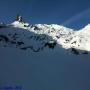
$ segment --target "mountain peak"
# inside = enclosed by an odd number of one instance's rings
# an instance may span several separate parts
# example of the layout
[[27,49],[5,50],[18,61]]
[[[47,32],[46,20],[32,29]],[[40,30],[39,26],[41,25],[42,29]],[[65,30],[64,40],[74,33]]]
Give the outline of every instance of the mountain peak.
[[[61,25],[53,24],[50,25],[46,24],[34,24],[34,25],[27,23],[23,21],[21,16],[17,16],[16,20],[12,23],[7,26],[8,25],[6,25],[9,29],[10,28],[9,26],[13,27],[13,29],[17,29],[15,32],[15,36],[19,36],[18,37],[20,41],[18,42],[22,42],[25,44],[23,44],[24,46],[28,48],[32,48],[33,46],[34,51],[40,50],[48,45],[54,47],[52,46],[57,44],[56,43],[60,46],[58,47],[63,47],[65,49],[71,49],[75,51],[76,50],[82,51],[82,50],[86,51],[90,51],[90,47],[89,49],[90,43],[90,39],[89,41],[90,36],[87,32],[86,34],[87,30],[90,31],[90,24],[89,24],[84,28],[79,31],[75,31],[72,29],[65,27]],[[10,34],[14,33],[14,31],[12,30],[7,32]],[[13,38],[16,39],[16,41],[12,41],[16,43],[18,40],[17,38]],[[3,37],[1,36],[3,36],[1,32],[0,31],[1,37],[2,39]],[[18,47],[23,49],[25,48],[21,46]],[[4,26],[3,26],[1,25],[0,27],[3,27],[4,29],[5,25]],[[19,30],[20,28],[20,32],[18,32],[18,28]],[[34,48],[38,47],[37,50]],[[5,31],[4,34],[5,36]],[[23,31],[23,35],[22,33]],[[13,37],[13,35],[11,36]],[[23,41],[22,39],[23,37]],[[8,36],[9,38],[9,35]]]

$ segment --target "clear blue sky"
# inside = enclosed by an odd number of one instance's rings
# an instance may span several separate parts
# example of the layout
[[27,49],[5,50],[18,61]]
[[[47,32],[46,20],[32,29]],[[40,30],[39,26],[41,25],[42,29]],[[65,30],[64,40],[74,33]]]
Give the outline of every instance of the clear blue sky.
[[[66,26],[74,28],[80,28],[89,23],[90,23],[90,11],[86,12],[86,15],[85,12],[84,11],[90,8],[90,0],[0,0],[0,22],[4,22],[8,23],[13,21],[15,17],[18,13],[22,15],[25,19],[27,21],[30,23],[39,23],[44,24],[42,23],[51,24],[64,24]],[[79,17],[78,19],[78,14],[80,14],[81,12],[82,14],[81,15],[83,16],[79,16]],[[84,12],[84,14],[82,13],[83,12]],[[87,14],[88,12],[88,16]]]

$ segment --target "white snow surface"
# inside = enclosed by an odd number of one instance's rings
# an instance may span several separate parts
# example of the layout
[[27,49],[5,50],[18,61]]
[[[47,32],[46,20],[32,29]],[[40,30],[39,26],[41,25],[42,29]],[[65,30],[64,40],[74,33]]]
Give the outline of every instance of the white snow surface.
[[[53,38],[51,39],[53,39],[61,46],[66,49],[73,48],[77,48],[75,49],[90,51],[90,38],[89,40],[90,36],[90,24],[86,26],[84,26],[86,27],[80,30],[79,31],[64,27],[65,26],[54,24],[49,25],[45,24],[35,24],[35,26],[34,28],[34,26],[32,27],[28,25],[30,24],[26,23],[21,23],[17,21],[16,21],[12,23],[13,27],[15,27],[25,29],[31,32],[34,32],[36,34],[44,34],[49,36]],[[26,25],[26,27],[23,26]],[[34,29],[36,27],[35,31]]]
[[[89,32],[90,25],[88,25],[80,30],[75,30],[68,28],[65,27],[61,25],[51,24],[52,25],[42,24],[37,24],[33,25],[26,23],[16,21],[12,23],[7,25],[0,25],[0,90],[3,87],[9,86],[13,87],[17,86],[21,86],[23,88],[20,90],[90,90],[90,41],[90,30]],[[48,44],[49,45],[51,46],[49,48]]]

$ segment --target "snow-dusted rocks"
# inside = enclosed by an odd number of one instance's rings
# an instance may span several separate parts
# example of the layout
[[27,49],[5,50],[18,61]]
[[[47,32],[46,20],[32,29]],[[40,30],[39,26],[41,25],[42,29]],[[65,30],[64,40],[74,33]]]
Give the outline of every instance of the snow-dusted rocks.
[[[52,25],[43,24],[39,24],[31,25],[28,23],[16,21],[14,21],[14,22],[8,25],[5,25],[9,28],[9,32],[7,29],[8,35],[5,36],[5,30],[4,31],[2,34],[3,29],[1,30],[0,35],[1,35],[0,38],[0,44],[2,40],[6,38],[1,37],[4,32],[4,36],[10,39],[10,40],[9,41],[9,45],[10,43],[11,42],[12,46],[16,44],[16,47],[20,47],[19,48],[24,50],[29,49],[30,49],[36,52],[43,50],[46,47],[53,48],[57,45],[56,44],[60,47],[64,48],[64,49],[72,51],[78,54],[80,51],[80,53],[86,51],[84,52],[89,51],[90,51],[90,32],[89,34],[90,30],[90,25],[88,25],[84,28],[78,31],[68,28],[65,27],[61,25],[51,24]],[[0,27],[3,27],[4,29],[3,25],[0,25]],[[11,39],[13,40],[11,41],[10,41]],[[11,28],[11,32],[10,30]]]
[[24,27],[29,27],[29,23],[19,22],[20,21],[16,21],[10,24],[14,27],[21,28],[27,29]]

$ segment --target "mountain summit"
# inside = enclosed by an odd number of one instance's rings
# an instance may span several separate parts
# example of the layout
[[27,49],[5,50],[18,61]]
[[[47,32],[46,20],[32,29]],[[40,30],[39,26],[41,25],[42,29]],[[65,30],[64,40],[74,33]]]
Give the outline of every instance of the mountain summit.
[[2,23],[0,26],[0,46],[2,46],[9,47],[9,46],[18,48],[24,50],[30,49],[31,50],[35,52],[38,52],[46,49],[43,48],[49,48],[54,49],[56,47],[66,49],[68,51],[74,52],[73,53],[78,55],[79,54],[87,54],[90,50],[90,35],[89,31],[90,29],[90,24],[86,26],[82,29],[78,31],[68,28],[65,27],[61,25],[53,24],[49,25],[45,24],[38,24],[32,25],[23,21],[21,16],[17,16],[16,20],[13,23],[4,25]]

